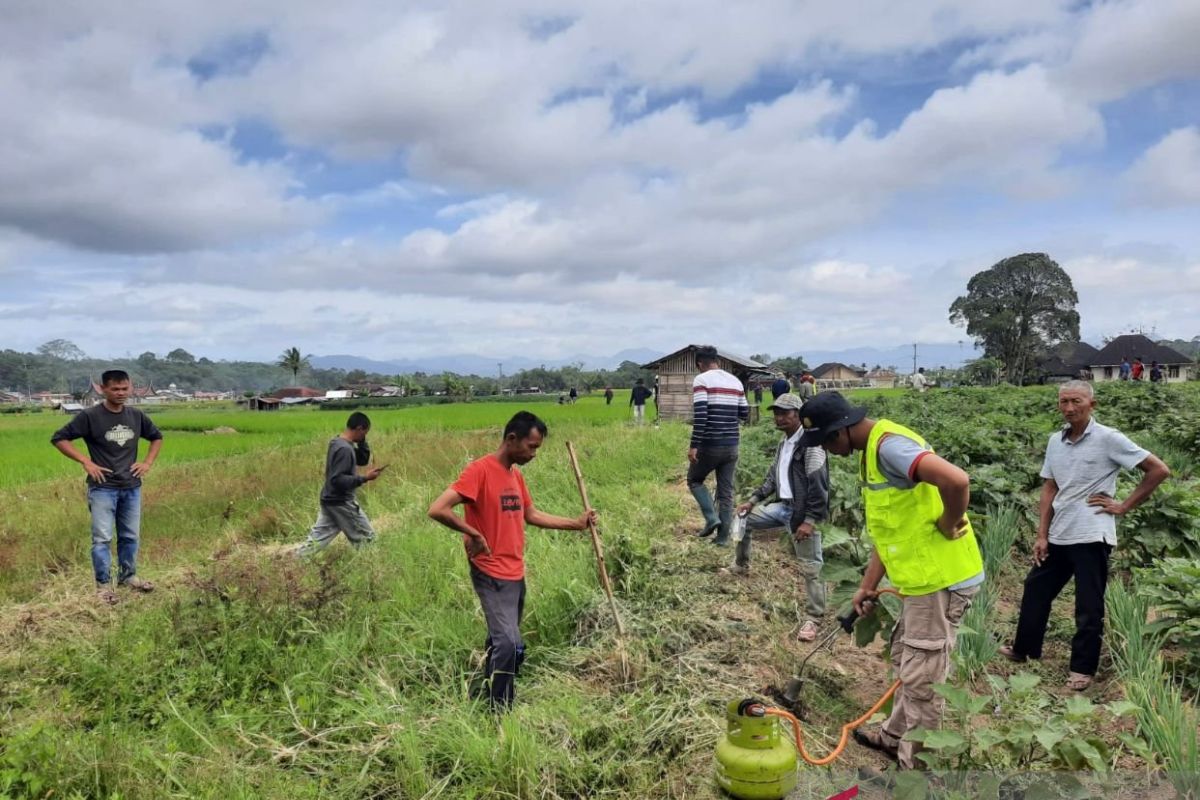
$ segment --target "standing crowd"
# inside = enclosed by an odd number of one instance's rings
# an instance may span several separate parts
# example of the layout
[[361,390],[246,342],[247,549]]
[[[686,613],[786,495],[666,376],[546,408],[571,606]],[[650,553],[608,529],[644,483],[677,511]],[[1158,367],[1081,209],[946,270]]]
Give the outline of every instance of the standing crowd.
[[[987,577],[969,516],[970,480],[964,469],[941,458],[918,432],[886,419],[874,420],[836,391],[816,393],[808,375],[792,393],[790,385],[772,386],[771,413],[780,438],[770,467],[747,501],[735,506],[735,477],[742,425],[749,419],[749,406],[742,381],[722,368],[715,347],[699,347],[694,354],[699,372],[693,380],[693,426],[687,454],[687,484],[703,519],[698,535],[718,547],[733,547],[733,559],[721,572],[749,580],[753,534],[767,530],[783,530],[803,578],[806,618],[796,634],[801,641],[814,641],[827,620],[821,528],[829,516],[830,485],[828,456],[856,457],[867,532],[874,546],[852,606],[867,614],[885,577],[902,597],[902,612],[892,634],[891,661],[900,684],[890,716],[876,729],[855,731],[855,740],[896,760],[902,768],[915,768],[919,744],[904,738],[911,730],[938,726],[945,701],[932,688],[947,678],[959,623]],[[1000,652],[1014,662],[1041,658],[1051,604],[1070,580],[1075,582],[1075,625],[1067,687],[1087,689],[1098,668],[1110,554],[1117,543],[1115,519],[1146,501],[1170,472],[1159,458],[1093,418],[1095,403],[1091,383],[1071,380],[1057,391],[1062,427],[1050,435],[1044,457],[1038,531],[1014,640]],[[428,516],[461,536],[471,581],[486,620],[485,667],[479,694],[499,710],[510,707],[525,648],[520,629],[526,595],[524,550],[526,525],[581,532],[597,521],[591,508],[576,517],[555,516],[538,508],[519,468],[533,460],[549,431],[544,421],[523,410],[508,420],[496,450],[471,462],[429,507]],[[142,482],[160,454],[164,437],[148,416],[126,403],[130,395],[129,374],[115,369],[102,375],[103,402],[79,413],[50,438],[54,446],[84,469],[91,522],[92,560],[98,600],[109,605],[120,601],[113,587],[111,544],[116,531],[116,585],[139,593],[155,587],[137,574]],[[353,413],[328,446],[316,520],[298,554],[307,557],[327,547],[340,532],[356,547],[372,542],[377,535],[355,497],[357,489],[379,478],[388,465],[374,466],[367,438],[372,423],[364,413]],[[1117,473],[1132,467],[1143,473],[1139,485],[1123,500],[1116,498]],[[656,394],[638,380],[629,398],[636,422],[643,421],[645,403]],[[139,440],[150,442],[144,459],[138,460]],[[715,473],[715,501],[706,482]],[[86,455],[72,444],[82,438]]]

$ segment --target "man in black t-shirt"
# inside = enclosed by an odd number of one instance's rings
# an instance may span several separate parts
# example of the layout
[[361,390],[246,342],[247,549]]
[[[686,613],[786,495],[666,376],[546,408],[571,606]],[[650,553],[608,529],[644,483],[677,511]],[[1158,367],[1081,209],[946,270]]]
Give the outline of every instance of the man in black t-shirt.
[[[143,592],[153,591],[153,584],[136,576],[136,560],[139,544],[141,507],[140,490],[142,479],[151,469],[162,447],[162,434],[142,410],[126,406],[132,388],[128,374],[120,369],[103,372],[101,386],[104,402],[81,412],[52,436],[51,443],[67,457],[81,464],[87,474],[87,494],[92,523],[92,558],[99,600],[114,605],[119,599],[111,587],[111,547],[114,525],[117,532],[118,584]],[[139,439],[151,441],[146,457],[137,461]],[[86,456],[71,443],[83,438],[87,451]]]

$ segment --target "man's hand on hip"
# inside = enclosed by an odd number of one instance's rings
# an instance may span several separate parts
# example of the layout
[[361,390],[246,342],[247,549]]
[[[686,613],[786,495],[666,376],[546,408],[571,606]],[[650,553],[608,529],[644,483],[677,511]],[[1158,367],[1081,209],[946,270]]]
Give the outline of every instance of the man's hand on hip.
[[937,527],[946,539],[953,540],[960,538],[966,534],[968,523],[965,516],[954,519],[943,514],[937,521]]
[[98,484],[103,484],[106,479],[106,474],[111,473],[110,469],[102,467],[89,460],[82,462],[83,467],[88,475],[94,481]]

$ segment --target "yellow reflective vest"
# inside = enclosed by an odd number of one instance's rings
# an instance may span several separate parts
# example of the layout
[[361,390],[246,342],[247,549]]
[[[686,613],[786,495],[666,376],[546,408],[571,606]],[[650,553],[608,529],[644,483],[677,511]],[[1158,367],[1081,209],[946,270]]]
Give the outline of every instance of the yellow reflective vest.
[[881,439],[888,434],[903,435],[928,448],[922,437],[905,427],[888,420],[877,420],[871,431],[860,461],[860,471],[867,529],[891,582],[902,595],[915,596],[930,594],[973,577],[983,570],[982,556],[969,521],[966,533],[958,539],[948,541],[935,525],[944,509],[937,487],[920,481],[912,490],[891,487],[878,466],[878,447]]

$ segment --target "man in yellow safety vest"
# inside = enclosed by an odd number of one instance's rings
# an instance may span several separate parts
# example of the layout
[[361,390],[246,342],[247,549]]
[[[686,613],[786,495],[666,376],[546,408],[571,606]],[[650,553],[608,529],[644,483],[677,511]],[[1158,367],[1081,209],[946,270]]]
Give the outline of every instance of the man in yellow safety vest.
[[969,478],[963,470],[936,455],[920,435],[892,421],[868,419],[865,408],[853,407],[838,391],[821,393],[806,402],[800,412],[804,433],[801,446],[821,445],[830,454],[845,456],[858,451],[867,531],[874,545],[860,588],[853,597],[854,609],[862,615],[878,595],[878,586],[885,574],[902,597],[902,612],[892,636],[892,662],[901,685],[895,696],[892,714],[877,731],[855,731],[855,741],[895,758],[904,770],[923,766],[913,760],[920,744],[902,738],[916,728],[934,729],[939,725],[945,701],[932,688],[947,679],[959,622],[985,579],[981,555],[966,513],[969,501]]

